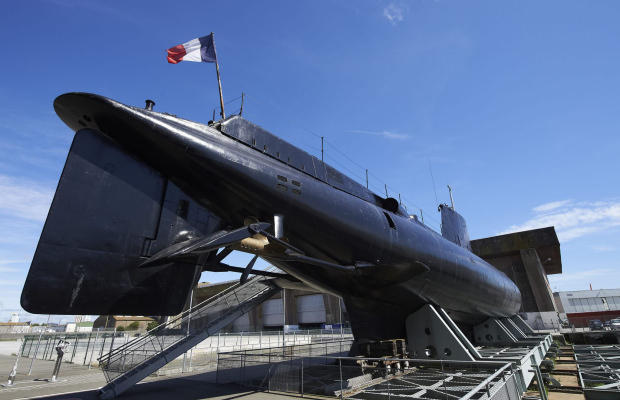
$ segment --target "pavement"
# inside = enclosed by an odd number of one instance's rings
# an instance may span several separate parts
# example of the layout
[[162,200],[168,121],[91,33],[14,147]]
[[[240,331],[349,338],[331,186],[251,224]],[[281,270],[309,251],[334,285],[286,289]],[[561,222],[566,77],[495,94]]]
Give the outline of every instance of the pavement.
[[[0,387],[0,400],[36,399],[65,400],[97,400],[97,390],[106,384],[105,378],[101,370],[94,368],[89,370],[87,366],[63,363],[61,367],[57,382],[49,382],[54,366],[54,361],[35,360],[31,375],[27,375],[32,360],[28,358],[20,358],[14,386],[8,387]],[[120,398],[124,400],[138,400],[147,399],[151,400],[180,398],[188,400],[199,400],[203,399],[220,400],[269,400],[286,399],[290,396],[254,391],[236,385],[228,384],[224,385],[215,383],[215,371],[179,375],[172,377],[150,377],[123,393]],[[6,384],[15,362],[16,356],[0,355],[0,383]]]

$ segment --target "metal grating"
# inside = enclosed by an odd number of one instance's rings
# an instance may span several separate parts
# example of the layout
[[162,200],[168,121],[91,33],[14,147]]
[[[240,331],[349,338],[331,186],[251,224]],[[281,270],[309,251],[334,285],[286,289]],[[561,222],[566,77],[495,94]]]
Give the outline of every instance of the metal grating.
[[610,399],[620,399],[620,346],[616,345],[576,345],[573,346],[578,373],[582,388],[585,396],[587,400]]
[[[520,399],[521,395],[516,375],[511,363],[485,362],[457,362],[402,359],[376,359],[356,357],[335,357],[332,353],[339,352],[345,354],[352,342],[338,342],[317,348],[313,345],[266,349],[255,351],[221,353],[218,362],[217,383],[234,382],[260,390],[301,395],[315,395],[366,400],[389,400],[393,396],[426,399]],[[375,366],[362,366],[357,364],[364,359]]]

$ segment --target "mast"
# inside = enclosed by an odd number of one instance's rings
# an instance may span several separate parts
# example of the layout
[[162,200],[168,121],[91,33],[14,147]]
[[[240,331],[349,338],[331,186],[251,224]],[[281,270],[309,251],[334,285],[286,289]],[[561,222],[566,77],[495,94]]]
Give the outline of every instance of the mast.
[[221,114],[222,119],[225,119],[225,113],[224,106],[222,89],[220,76],[218,58],[217,56],[215,43],[214,38],[214,34],[215,33],[211,32],[213,46],[215,57],[216,70],[217,74],[218,83],[220,99],[221,111],[220,116]]

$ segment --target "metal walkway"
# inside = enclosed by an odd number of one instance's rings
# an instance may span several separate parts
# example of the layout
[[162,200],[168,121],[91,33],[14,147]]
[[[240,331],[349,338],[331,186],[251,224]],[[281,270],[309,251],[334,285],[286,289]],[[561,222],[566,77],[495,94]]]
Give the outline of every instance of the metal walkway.
[[242,285],[236,285],[217,295],[201,303],[165,324],[158,327],[101,357],[99,363],[109,383],[98,391],[100,399],[110,399],[117,396],[168,363],[172,361],[254,308],[280,290],[273,282],[274,278],[256,276]]

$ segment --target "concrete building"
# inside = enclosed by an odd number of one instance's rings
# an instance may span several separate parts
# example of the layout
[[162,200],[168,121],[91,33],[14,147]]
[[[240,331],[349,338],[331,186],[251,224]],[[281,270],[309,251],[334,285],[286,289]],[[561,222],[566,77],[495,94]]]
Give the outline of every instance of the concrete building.
[[2,322],[0,325],[0,334],[21,333],[28,333],[30,330],[30,322]]
[[71,323],[67,323],[66,328],[66,332],[90,332],[93,330],[94,322],[85,321],[83,322]]
[[560,274],[562,270],[560,246],[554,227],[548,227],[476,240],[471,242],[473,252],[503,272],[516,283],[522,294],[522,307],[520,311],[521,315],[533,329],[552,329],[558,327],[558,313],[547,277],[552,274]]
[[91,329],[104,328],[112,329],[116,328],[117,329],[121,327],[126,330],[129,325],[137,322],[137,330],[142,330],[142,331],[147,329],[147,325],[155,320],[154,318],[141,316],[126,316],[102,315],[97,318],[94,322]]
[[91,322],[91,316],[89,315],[77,315],[74,317],[74,321],[77,325],[78,324],[82,322]]
[[66,324],[61,324],[51,323],[45,328],[47,328],[46,331],[49,332],[58,332],[56,333],[66,332],[67,326]]
[[568,319],[570,325],[577,327],[587,327],[591,319],[598,319],[604,322],[616,318],[620,318],[620,289],[601,289],[597,290],[590,290],[557,292],[553,293],[560,315],[564,319]]
[[[348,316],[344,304],[338,297],[314,291],[284,289],[224,329],[230,332],[272,330],[291,329],[339,329],[341,322],[344,327],[349,327]],[[213,284],[205,283],[199,283],[194,292],[193,304],[195,305],[213,296],[238,282],[238,280]]]

